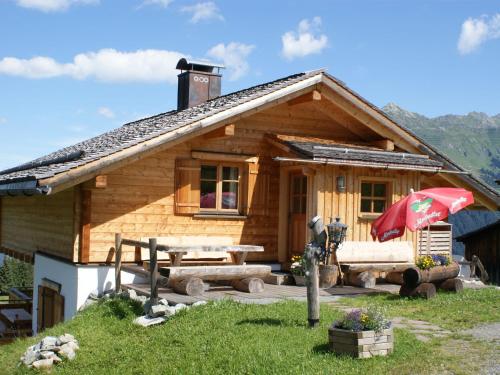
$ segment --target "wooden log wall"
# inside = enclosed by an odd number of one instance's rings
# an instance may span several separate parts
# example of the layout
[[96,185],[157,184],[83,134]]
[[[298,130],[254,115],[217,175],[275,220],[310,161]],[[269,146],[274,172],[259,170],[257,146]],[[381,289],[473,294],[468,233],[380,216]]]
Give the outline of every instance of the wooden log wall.
[[29,253],[41,251],[73,261],[74,243],[74,209],[73,205],[74,189],[69,189],[55,195],[26,197],[27,196],[11,197],[5,197],[1,199],[2,222],[0,228],[1,247],[15,251]]
[[[388,204],[394,203],[408,194],[412,187],[416,192],[420,187],[420,173],[411,171],[399,171],[368,168],[357,168],[329,165],[320,167],[315,177],[315,189],[317,193],[317,211],[324,219],[327,224],[330,217],[340,216],[342,222],[348,225],[347,241],[373,241],[370,233],[371,225],[375,217],[371,215],[361,215],[360,211],[361,191],[360,193],[361,181],[387,182],[389,187],[389,195],[391,199]],[[407,230],[403,236],[393,241],[411,241],[414,245],[414,250],[416,255],[417,234]],[[346,180],[346,192],[338,192],[336,188],[336,177],[343,175]]]

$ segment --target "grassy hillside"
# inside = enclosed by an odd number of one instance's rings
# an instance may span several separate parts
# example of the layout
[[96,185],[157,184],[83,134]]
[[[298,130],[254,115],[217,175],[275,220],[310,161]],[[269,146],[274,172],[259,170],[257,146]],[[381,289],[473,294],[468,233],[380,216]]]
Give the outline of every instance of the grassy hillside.
[[[83,311],[70,321],[48,330],[41,336],[18,341],[0,348],[0,374],[34,374],[32,370],[17,366],[19,358],[27,347],[47,335],[73,334],[79,340],[80,348],[74,361],[63,363],[55,367],[53,373],[62,374],[322,374],[330,373],[347,374],[381,374],[476,373],[481,362],[467,354],[446,351],[447,339],[434,339],[427,343],[419,342],[413,334],[404,329],[395,329],[395,351],[393,355],[365,360],[356,360],[328,352],[327,328],[341,313],[330,305],[322,305],[320,328],[312,330],[307,327],[307,309],[305,303],[291,301],[267,305],[250,305],[224,301],[182,311],[163,325],[145,329],[131,323],[142,308],[127,300],[114,299],[102,302]],[[396,315],[412,318],[423,318],[457,332],[460,327],[470,327],[480,322],[496,321],[500,320],[496,306],[500,301],[500,291],[491,288],[480,291],[466,291],[462,294],[440,294],[431,301],[419,300],[411,301],[390,297],[380,297],[372,301],[385,307],[390,318]],[[480,353],[489,353],[489,349],[482,343],[469,343]],[[359,303],[371,303],[368,296]],[[467,305],[467,312],[462,311]]]
[[500,178],[500,114],[491,117],[483,113],[473,112],[466,115],[447,115],[431,118],[405,110],[395,104],[391,103],[383,107],[384,111],[402,125],[411,130],[463,167],[481,178],[495,188],[499,189],[494,180]]

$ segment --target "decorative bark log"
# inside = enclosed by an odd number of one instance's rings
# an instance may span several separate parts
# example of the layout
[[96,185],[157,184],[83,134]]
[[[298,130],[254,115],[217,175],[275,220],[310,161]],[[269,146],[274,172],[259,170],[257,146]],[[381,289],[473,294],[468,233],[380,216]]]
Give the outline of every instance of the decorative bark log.
[[264,265],[225,265],[221,266],[193,266],[171,267],[164,267],[160,268],[160,275],[167,277],[173,282],[180,279],[181,280],[187,279],[191,277],[196,277],[205,280],[213,281],[226,280],[236,280],[250,277],[265,278],[271,273],[271,267]]
[[419,297],[429,299],[436,295],[436,288],[434,284],[430,283],[423,283],[414,288],[409,287],[406,285],[402,285],[398,294],[402,297]]
[[192,277],[187,279],[176,281],[173,286],[174,291],[177,293],[193,296],[198,296],[203,295],[204,289],[204,284],[202,279],[196,277]]
[[306,276],[307,296],[308,318],[309,328],[316,328],[319,324],[320,314],[319,291],[319,274],[318,265],[320,250],[320,248],[309,244],[305,248],[304,256],[306,260]]
[[234,280],[232,283],[233,288],[240,291],[250,293],[259,293],[264,291],[264,283],[262,279],[256,278],[247,278],[239,280]]
[[461,292],[464,288],[462,279],[455,278],[453,279],[448,279],[439,283],[436,283],[436,287],[443,290],[448,291],[457,292]]
[[351,285],[360,287],[365,288],[371,288],[375,287],[376,283],[376,278],[374,273],[370,271],[364,271],[366,272],[357,273],[349,272],[348,275],[347,280],[348,278],[348,284]]
[[386,275],[385,279],[387,283],[402,285],[403,283],[403,273],[401,272],[391,272]]
[[410,288],[414,288],[418,285],[422,283],[437,282],[457,277],[459,273],[459,267],[458,263],[454,262],[447,266],[437,266],[432,268],[428,270],[422,270],[415,267],[413,268],[409,268],[403,272],[403,276],[404,284]]
[[338,274],[338,267],[335,265],[326,265],[320,264],[319,267],[319,287],[322,288],[329,288],[337,284]]

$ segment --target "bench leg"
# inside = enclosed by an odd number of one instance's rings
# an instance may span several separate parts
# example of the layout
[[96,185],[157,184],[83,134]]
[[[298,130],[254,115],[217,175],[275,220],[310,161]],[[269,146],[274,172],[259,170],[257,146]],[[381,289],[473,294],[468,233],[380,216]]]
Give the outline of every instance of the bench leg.
[[232,263],[238,265],[244,265],[247,256],[247,252],[230,252],[231,257],[232,259]]
[[250,277],[244,279],[238,280],[234,280],[232,283],[233,288],[234,288],[239,291],[250,293],[259,293],[264,291],[264,283],[262,279]]
[[376,279],[375,274],[371,271],[363,271],[365,272],[357,273],[349,272],[348,275],[348,281],[349,285],[358,286],[358,287],[367,288],[371,288],[375,287],[376,283]]
[[204,291],[204,284],[202,278],[192,277],[191,278],[175,281],[173,288],[176,293],[192,296],[199,296],[203,295]]

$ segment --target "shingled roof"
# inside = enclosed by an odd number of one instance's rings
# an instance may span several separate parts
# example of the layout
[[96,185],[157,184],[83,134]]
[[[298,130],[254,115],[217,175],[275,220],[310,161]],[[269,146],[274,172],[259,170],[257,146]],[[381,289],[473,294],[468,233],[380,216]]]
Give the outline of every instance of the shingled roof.
[[342,163],[358,162],[382,166],[389,166],[412,167],[424,169],[431,169],[437,171],[443,166],[443,163],[431,159],[424,155],[378,150],[362,147],[325,144],[315,142],[293,141],[284,141],[291,149],[309,159],[314,160],[330,160]]
[[55,175],[86,164],[137,144],[148,140],[224,110],[231,108],[306,79],[321,72],[319,70],[307,73],[300,73],[222,96],[193,107],[180,111],[171,111],[151,117],[128,123],[118,128],[103,134],[57,151],[14,168],[0,171],[0,184],[4,184],[23,181],[38,180],[51,177]]
[[[78,183],[76,176],[81,179],[98,169],[97,162],[115,163],[127,153],[132,154],[143,152],[148,141],[152,148],[200,128],[246,112],[251,109],[256,109],[265,103],[285,97],[290,94],[308,89],[321,82],[331,87],[335,86],[359,100],[387,120],[386,126],[395,126],[419,142],[422,151],[443,163],[446,168],[459,173],[464,173],[463,169],[424,141],[410,130],[400,125],[376,106],[348,87],[341,81],[321,70],[296,74],[225,95],[181,111],[171,111],[126,124],[121,127],[85,141],[62,149],[27,163],[0,172],[0,195],[35,194],[50,194],[54,188],[53,184],[43,185],[55,178],[59,181],[55,183],[59,188]],[[494,189],[472,175],[466,174],[459,177],[474,185],[499,205],[500,196]],[[70,181],[68,185],[60,185],[63,180]]]

